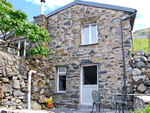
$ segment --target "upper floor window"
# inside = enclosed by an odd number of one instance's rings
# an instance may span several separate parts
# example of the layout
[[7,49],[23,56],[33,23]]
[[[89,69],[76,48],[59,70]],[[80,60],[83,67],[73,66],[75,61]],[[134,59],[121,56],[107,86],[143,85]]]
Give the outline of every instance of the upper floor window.
[[88,25],[83,25],[82,30],[82,45],[84,45],[98,43],[97,30],[97,25],[95,24],[90,24]]

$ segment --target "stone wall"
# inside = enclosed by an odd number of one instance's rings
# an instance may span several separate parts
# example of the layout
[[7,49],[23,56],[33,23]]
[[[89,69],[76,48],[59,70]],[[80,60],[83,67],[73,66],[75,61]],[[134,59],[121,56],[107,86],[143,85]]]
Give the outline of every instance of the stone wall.
[[149,100],[150,92],[150,53],[146,53],[142,50],[139,50],[134,53],[130,61],[129,62],[129,63],[132,68],[131,67],[132,71],[132,80],[133,80],[131,84],[133,87],[133,93],[138,96],[135,96],[134,99],[134,108],[141,108],[141,109],[145,108],[146,105],[150,103],[150,98]]
[[[123,67],[122,48],[121,25],[121,20],[129,15],[127,12],[101,8],[79,5],[75,5],[62,11],[47,18],[47,24],[48,22],[47,29],[50,34],[50,42],[48,46],[50,50],[50,58],[47,60],[51,68],[51,74],[52,78],[50,81],[53,87],[50,90],[50,94],[52,94],[55,105],[64,105],[64,107],[72,107],[80,105],[81,97],[81,77],[80,71],[83,64],[98,64],[98,86],[99,92],[105,92],[110,93],[110,86],[112,86],[118,91],[115,93],[122,92],[123,80]],[[127,84],[129,93],[132,93],[132,86],[130,85],[132,80],[130,76],[132,75],[130,66],[128,62],[130,58],[130,46],[131,48],[130,39],[131,35],[130,32],[131,28],[130,24],[130,20],[126,20],[123,24],[124,26],[125,48],[127,79]],[[96,44],[84,46],[81,45],[81,33],[82,25],[86,24],[90,24],[92,23],[96,23],[98,32],[98,43]],[[67,68],[67,86],[65,94],[61,94],[57,93],[57,71],[56,73],[57,67],[60,67],[63,66]],[[35,20],[35,23],[39,25],[40,21]]]
[[142,50],[138,50],[133,56],[132,60],[129,62],[132,67],[133,83],[133,88],[134,94],[150,94],[150,53],[146,53]]
[[51,83],[49,83],[49,73],[42,69],[42,67],[46,70],[45,65],[48,69],[48,65],[47,67],[45,62],[44,64],[43,61],[35,59],[31,59],[27,61],[26,59],[9,54],[5,52],[0,51],[0,83],[3,83],[3,88],[2,86],[3,92],[3,99],[0,99],[0,108],[4,107],[10,109],[27,109],[27,99],[28,77],[27,75],[30,69],[35,70],[39,73],[33,75],[31,80],[31,100],[32,98],[31,105],[31,109],[39,110],[41,109],[45,109],[46,105],[45,104],[45,100],[46,96],[50,97],[48,88],[49,89],[51,85]]

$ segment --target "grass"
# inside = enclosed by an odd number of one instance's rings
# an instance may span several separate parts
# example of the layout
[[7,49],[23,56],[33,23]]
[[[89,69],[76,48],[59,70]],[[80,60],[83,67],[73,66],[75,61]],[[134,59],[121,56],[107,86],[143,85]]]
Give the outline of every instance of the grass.
[[[148,49],[149,39],[145,38],[144,39],[134,39],[134,48],[136,49],[133,51],[136,52],[137,50],[142,49],[144,50],[144,52],[150,52]],[[131,48],[131,49],[133,49]],[[132,46],[131,46],[132,47]]]

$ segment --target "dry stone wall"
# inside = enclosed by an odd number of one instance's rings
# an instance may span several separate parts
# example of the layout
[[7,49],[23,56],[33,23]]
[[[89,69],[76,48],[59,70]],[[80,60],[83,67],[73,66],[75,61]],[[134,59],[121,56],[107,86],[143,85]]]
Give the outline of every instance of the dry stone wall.
[[[33,69],[37,71],[38,73],[33,75],[31,81],[31,109],[37,110],[44,109],[45,109],[46,105],[45,104],[45,100],[46,96],[50,96],[49,92],[50,91],[45,89],[49,89],[50,86],[48,74],[45,73],[45,71],[38,67],[42,67],[46,66],[46,63],[42,63],[42,61],[36,59],[32,59],[28,61],[24,58],[19,57],[5,52],[0,51],[0,83],[3,83],[3,88],[2,86],[3,92],[3,99],[0,99],[0,108],[4,107],[10,109],[27,109],[27,97],[28,79],[28,74],[29,70]],[[35,66],[36,64],[36,68]]]
[[133,93],[136,94],[138,95],[134,97],[134,108],[141,108],[141,109],[145,108],[146,105],[150,103],[150,98],[149,100],[150,92],[150,53],[146,53],[142,50],[139,50],[134,53],[136,54],[133,54],[133,56],[129,62],[129,63],[132,68],[132,80],[133,80],[131,85],[133,86]]

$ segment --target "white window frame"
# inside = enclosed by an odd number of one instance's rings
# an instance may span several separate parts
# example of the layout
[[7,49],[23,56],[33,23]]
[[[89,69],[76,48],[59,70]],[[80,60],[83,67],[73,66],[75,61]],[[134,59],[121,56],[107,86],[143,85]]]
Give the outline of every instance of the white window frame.
[[[24,42],[24,56],[23,54],[24,58],[26,55],[26,51],[25,51],[27,44],[28,44],[26,40],[22,40],[15,42],[18,43],[18,49],[20,49],[20,46],[21,42]],[[9,46],[7,49],[7,52],[12,53],[10,50]],[[17,55],[20,56],[20,52],[18,50]]]
[[[82,36],[81,34],[82,38],[81,41],[81,45],[88,45],[98,43],[98,35],[97,24],[95,23],[91,24],[86,24],[82,25]],[[89,27],[89,43],[87,44],[83,44],[83,27],[88,25]],[[92,25],[96,25],[96,38],[97,42],[93,43],[91,41],[91,27]]]
[[[66,69],[66,67],[59,67],[57,71],[57,92],[62,93],[66,93],[66,91],[59,91],[59,76],[60,74],[64,74],[65,77],[66,75],[66,84],[67,82]],[[65,72],[59,72],[59,68],[60,70],[61,68],[65,68]]]

